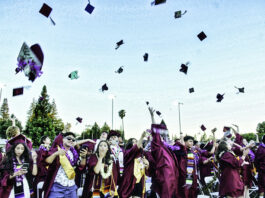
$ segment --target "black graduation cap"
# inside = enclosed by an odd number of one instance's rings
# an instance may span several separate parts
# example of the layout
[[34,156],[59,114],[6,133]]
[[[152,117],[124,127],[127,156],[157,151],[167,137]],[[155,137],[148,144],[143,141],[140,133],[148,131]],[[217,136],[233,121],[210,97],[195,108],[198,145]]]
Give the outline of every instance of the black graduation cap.
[[145,62],[149,61],[148,60],[148,55],[149,57],[148,53],[145,53],[143,57]]
[[115,49],[117,50],[122,44],[124,44],[123,40],[121,40],[115,44],[117,45]]
[[218,93],[216,97],[217,98],[217,102],[221,102],[224,98],[224,94],[222,94],[222,95]]
[[181,18],[182,15],[186,14],[187,10],[183,11],[185,12],[183,14],[181,10],[178,11],[176,11],[175,14],[175,18]]
[[114,72],[117,73],[119,74],[123,72],[123,66],[122,66],[116,71]]
[[166,3],[166,0],[156,0],[152,2],[151,5],[158,5],[164,3]]
[[92,13],[95,7],[90,4],[90,0],[85,9],[85,12],[86,10],[89,14],[93,14]]
[[108,90],[108,87],[106,83],[105,83],[100,90],[103,92]]
[[14,88],[13,91],[13,96],[23,95],[24,87],[20,87],[18,88]]
[[203,125],[200,126],[202,127],[200,127],[202,131],[205,131],[206,129],[207,128]]
[[181,64],[181,69],[179,71],[184,73],[187,74],[188,68],[188,66],[184,64]]
[[76,79],[78,79],[79,78],[77,69],[76,71],[71,72],[68,76],[71,80]]
[[156,111],[156,114],[159,116],[161,116],[161,112],[160,111]]
[[82,118],[81,117],[77,117],[76,120],[80,123],[82,123]]
[[202,32],[197,35],[197,36],[200,40],[201,41],[202,41],[207,37],[205,33],[202,31]]
[[39,11],[39,13],[40,13],[46,17],[48,18],[52,10],[52,8],[48,5],[44,3],[43,4],[43,5]]
[[189,93],[193,93],[194,92],[194,88],[190,88],[189,91]]
[[239,92],[236,94],[240,93],[244,93],[244,87],[240,88],[239,88],[235,86],[236,90],[237,88]]
[[149,101],[146,101],[146,104],[149,105]]

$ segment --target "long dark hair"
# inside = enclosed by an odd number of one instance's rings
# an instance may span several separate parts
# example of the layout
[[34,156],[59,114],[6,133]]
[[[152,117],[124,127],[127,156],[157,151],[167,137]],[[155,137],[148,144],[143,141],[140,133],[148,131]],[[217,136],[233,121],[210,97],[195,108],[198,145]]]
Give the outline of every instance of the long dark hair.
[[24,162],[28,163],[32,160],[30,152],[28,148],[25,144],[26,143],[16,143],[18,144],[14,144],[6,153],[6,155],[2,161],[0,165],[2,171],[3,169],[9,171],[11,174],[12,175],[14,171],[13,168],[13,159],[16,158],[15,149],[17,145],[22,144],[24,147],[24,151],[20,157],[21,161],[23,158]]
[[96,151],[96,155],[99,156],[99,147],[102,142],[105,142],[107,144],[108,148],[107,152],[104,158],[102,159],[105,164],[110,165],[111,163],[111,151],[109,143],[105,140],[101,140],[98,145]]
[[225,152],[229,151],[228,150],[227,143],[226,141],[221,141],[218,146],[216,153],[216,157],[218,161],[219,161],[221,157],[220,154],[220,153]]
[[126,150],[128,150],[132,148],[133,146],[133,140],[134,140],[138,141],[134,138],[130,138],[127,143],[125,149]]

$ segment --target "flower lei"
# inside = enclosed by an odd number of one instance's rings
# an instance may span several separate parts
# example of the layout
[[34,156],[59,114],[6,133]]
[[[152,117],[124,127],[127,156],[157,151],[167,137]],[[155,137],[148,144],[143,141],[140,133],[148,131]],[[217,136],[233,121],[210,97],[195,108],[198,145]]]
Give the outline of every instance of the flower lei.
[[[13,158],[13,165],[14,173],[17,172],[22,169],[22,165],[24,161],[23,158],[21,162],[22,162],[21,166],[19,166],[19,169],[17,165],[21,165],[19,164],[18,163],[18,162],[16,158]],[[16,182],[22,182],[24,177],[24,175],[19,175],[21,176],[16,176]]]
[[[72,166],[74,166],[78,160],[79,156],[77,152],[74,148],[75,147],[71,147],[70,150],[73,154],[73,160],[71,159],[67,152],[66,151],[66,156],[70,162]],[[61,147],[61,148],[65,150],[66,150],[62,144]]]
[[113,162],[111,161],[110,160],[110,164],[107,168],[107,172],[105,174],[104,168],[105,170],[105,166],[102,166],[101,170],[100,168],[100,173],[103,179],[105,179],[109,178],[110,174],[111,176],[113,166]]
[[49,146],[45,146],[45,144],[41,144],[39,148],[39,150],[49,151],[47,150],[49,150]]

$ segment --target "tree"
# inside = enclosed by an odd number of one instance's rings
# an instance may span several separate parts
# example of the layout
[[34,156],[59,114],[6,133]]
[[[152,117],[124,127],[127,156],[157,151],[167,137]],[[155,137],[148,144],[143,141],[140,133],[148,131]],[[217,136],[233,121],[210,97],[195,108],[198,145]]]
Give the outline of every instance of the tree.
[[256,130],[258,133],[265,133],[265,121],[261,122],[263,123],[258,123]]
[[124,140],[124,122],[123,118],[124,118],[126,113],[125,110],[120,110],[119,113],[118,112],[120,119],[121,117],[122,123],[122,129],[123,133],[121,135]]
[[106,122],[105,122],[103,126],[101,127],[100,132],[106,131],[107,132],[111,131],[110,130],[110,127],[108,126]]
[[57,135],[64,130],[64,124],[61,119],[57,117],[57,111],[55,101],[53,101],[51,105],[49,101],[49,96],[47,93],[47,89],[45,85],[44,85],[40,96],[37,102],[31,104],[30,109],[28,112],[28,118],[24,132],[25,135],[32,139],[33,143],[34,147],[35,146],[39,145],[39,141],[42,136],[45,135],[49,136],[52,140]]
[[208,140],[207,137],[206,133],[204,132],[202,136],[201,137],[200,142],[206,142]]
[[4,98],[3,103],[1,107],[1,118],[4,120],[8,120],[9,118],[9,111],[8,102],[7,98]]
[[[5,139],[7,139],[6,135],[6,131],[8,127],[13,125],[12,120],[10,119],[5,120],[1,118],[0,119],[0,138]],[[16,118],[15,119],[15,126],[19,127],[20,131],[22,131],[22,125],[20,121]],[[13,114],[10,116],[14,116]]]

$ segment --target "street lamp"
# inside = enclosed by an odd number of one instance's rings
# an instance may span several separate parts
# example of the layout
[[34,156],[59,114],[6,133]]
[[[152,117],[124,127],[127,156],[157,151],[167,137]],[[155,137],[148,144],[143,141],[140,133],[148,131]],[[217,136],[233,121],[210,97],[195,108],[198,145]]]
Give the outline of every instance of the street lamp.
[[114,99],[116,96],[112,94],[109,94],[109,99],[113,100],[112,101],[112,130],[113,128],[113,117],[114,103]]
[[182,135],[181,126],[181,122],[180,109],[180,105],[184,105],[182,104],[184,103],[178,102],[178,106],[179,116],[179,127],[180,137]]
[[3,88],[7,85],[6,84],[0,83],[0,104],[1,102],[2,88]]

